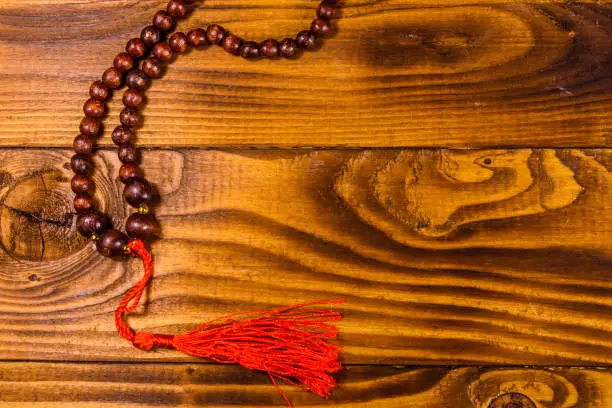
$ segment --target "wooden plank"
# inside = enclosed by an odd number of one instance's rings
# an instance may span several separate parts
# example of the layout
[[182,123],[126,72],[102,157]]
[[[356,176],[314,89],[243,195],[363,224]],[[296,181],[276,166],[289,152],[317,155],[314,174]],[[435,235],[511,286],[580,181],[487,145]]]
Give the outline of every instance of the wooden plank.
[[[347,0],[337,35],[320,50],[295,61],[261,61],[249,64],[218,49],[194,52],[174,63],[163,81],[156,82],[150,91],[140,142],[152,146],[355,146],[505,147],[610,146],[610,111],[612,107],[612,12],[609,2],[593,2],[466,0],[447,2],[394,0],[382,2]],[[165,0],[131,1],[5,0],[0,5],[0,146],[69,146],[76,132],[89,83],[100,75],[128,39],[138,34]],[[231,1],[212,0],[204,3],[181,28],[220,22],[241,36],[262,40],[271,36],[283,38],[307,26],[314,13],[312,1]],[[116,124],[121,98],[115,98],[104,126],[110,131]]]
[[[147,177],[160,191],[161,201],[156,207],[165,237],[153,244],[157,268],[146,310],[129,318],[134,328],[176,333],[209,319],[234,312],[344,296],[341,336],[348,363],[407,364],[610,364],[612,360],[612,322],[610,169],[612,164],[611,150],[521,150],[463,151],[445,150],[281,151],[249,151],[157,150],[144,152],[143,162]],[[0,359],[49,360],[144,360],[183,361],[187,358],[173,351],[139,352],[115,334],[112,313],[121,297],[142,273],[137,261],[117,262],[100,257],[73,229],[67,150],[3,149],[0,156]],[[116,175],[119,164],[113,151],[101,151],[96,162],[97,198],[120,226],[131,210],[124,207]]]
[[[200,407],[243,406],[254,407],[285,406],[284,401],[270,384],[265,374],[253,373],[237,367],[195,364],[120,364],[2,363],[0,367],[0,400],[5,408],[52,408],[69,406],[76,408],[129,406],[134,407]],[[511,368],[505,369],[455,368],[409,368],[382,366],[350,366],[340,375],[339,386],[328,401],[289,386],[283,388],[296,407],[331,406],[363,408],[394,407],[427,408],[436,407],[481,408],[586,407],[601,408],[612,407],[612,373],[609,369],[547,368],[537,369]]]

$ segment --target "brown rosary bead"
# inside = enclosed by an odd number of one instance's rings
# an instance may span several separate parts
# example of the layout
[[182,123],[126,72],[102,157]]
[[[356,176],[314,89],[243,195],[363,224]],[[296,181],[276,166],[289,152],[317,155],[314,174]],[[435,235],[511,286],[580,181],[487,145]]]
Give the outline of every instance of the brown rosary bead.
[[206,31],[200,28],[190,30],[187,34],[187,38],[188,44],[194,47],[200,47],[205,46],[209,44]]
[[106,86],[111,89],[115,89],[121,86],[123,80],[123,76],[122,72],[115,67],[111,67],[104,72],[102,78],[103,81]]
[[81,234],[87,237],[90,237],[95,234],[99,234],[111,227],[111,223],[109,218],[104,214],[96,210],[90,210],[83,213],[78,214],[76,224],[77,228]]
[[[174,33],[169,37],[168,42],[173,52],[178,53],[184,53],[187,49],[189,44],[187,36],[183,32]],[[200,30],[205,33],[204,30]],[[205,36],[204,34],[204,38],[206,38]]]
[[152,50],[152,55],[161,61],[166,62],[171,60],[173,56],[172,50],[170,46],[167,42],[160,42],[155,45]]
[[145,43],[139,38],[133,38],[128,41],[126,45],[126,52],[134,58],[140,58],[144,56],[147,52],[147,47]]
[[145,59],[142,64],[142,69],[147,76],[151,78],[158,78],[162,76],[164,71],[164,65],[161,61],[154,57],[150,56]]
[[332,27],[329,20],[325,18],[317,18],[312,22],[311,26],[311,30],[316,36],[321,37],[325,37],[330,35],[332,31]]
[[146,46],[150,48],[157,43],[162,39],[162,34],[160,30],[156,27],[152,25],[149,25],[142,30],[140,39],[143,41]]
[[101,101],[105,101],[110,96],[110,92],[108,87],[103,82],[98,80],[91,84],[89,93],[92,99],[93,98]]
[[132,69],[134,65],[134,61],[131,55],[126,52],[117,55],[114,60],[113,64],[117,69],[123,73],[124,73]]
[[297,56],[298,52],[298,48],[297,44],[295,40],[290,38],[286,38],[279,44],[279,55],[286,58],[293,58]]
[[138,157],[138,152],[132,143],[126,142],[118,146],[118,156],[122,163],[133,163],[137,161]]
[[105,112],[106,107],[104,102],[96,99],[91,98],[85,102],[84,107],[83,105],[83,110],[86,116],[94,118],[99,118],[103,116]]
[[279,53],[279,45],[277,41],[273,39],[268,39],[263,42],[260,46],[260,52],[261,56],[270,58],[277,57]]
[[70,166],[74,173],[79,174],[85,175],[89,172],[91,168],[91,164],[88,155],[80,153],[76,153],[78,154],[73,155],[70,162]]
[[260,50],[259,45],[257,42],[251,41],[246,41],[248,42],[243,42],[240,48],[239,52],[240,56],[247,59],[258,58],[260,55]]
[[138,177],[133,177],[128,180],[125,184],[123,195],[124,199],[131,205],[137,208],[141,204],[149,204],[152,200],[152,193],[150,184],[144,178]]
[[148,84],[148,77],[144,72],[139,69],[134,69],[128,73],[126,79],[126,84],[131,88],[139,90],[145,90]]
[[147,214],[133,213],[128,218],[126,222],[125,228],[128,235],[133,238],[139,238],[144,240],[152,238],[160,235],[160,226],[159,224],[152,214]]
[[85,192],[81,192],[76,195],[73,201],[74,207],[77,213],[82,213],[89,210],[93,209],[95,205],[94,200],[89,193]]
[[335,9],[334,5],[331,3],[335,3],[336,2],[327,1],[323,0],[319,5],[317,9],[317,16],[321,18],[330,19],[334,18]]
[[314,47],[316,43],[316,35],[312,33],[312,32],[308,30],[304,30],[299,33],[298,34],[296,38],[296,42],[299,48],[304,49],[310,49]]
[[95,118],[88,117],[84,117],[80,124],[80,129],[81,133],[87,136],[94,137],[98,136],[101,128],[100,122]]
[[221,45],[226,34],[225,29],[219,25],[214,24],[207,27],[206,34],[209,43],[214,44]]
[[237,36],[230,33],[228,33],[225,37],[222,45],[224,50],[229,53],[233,55],[238,55],[240,50],[240,47],[242,43],[242,39]]
[[79,174],[75,174],[71,180],[71,188],[74,193],[77,194],[85,192],[90,192],[93,190],[94,186],[93,180],[84,175]]
[[185,17],[187,13],[187,3],[183,0],[170,0],[167,6],[167,12],[172,16],[178,19]]
[[134,163],[125,163],[120,167],[119,172],[119,178],[121,182],[125,184],[130,179],[136,177],[141,177],[142,173],[139,167]]
[[94,144],[92,139],[88,136],[82,134],[74,138],[73,144],[73,148],[76,153],[84,154],[88,155],[92,152]]
[[174,26],[175,22],[174,18],[166,11],[160,9],[154,16],[153,21],[153,25],[157,27],[160,31],[166,32],[171,31]]
[[120,125],[115,128],[112,134],[112,138],[113,142],[117,145],[120,145],[124,143],[129,141],[134,135],[132,131],[128,128],[124,126]]
[[143,103],[144,98],[141,92],[135,89],[129,88],[123,94],[122,101],[125,107],[133,107],[137,108]]
[[96,248],[100,254],[106,257],[117,257],[125,255],[125,249],[129,241],[127,235],[115,229],[109,229],[101,233],[96,243]]
[[141,117],[137,109],[132,107],[125,107],[120,114],[120,120],[122,124],[128,127],[138,127],[141,123]]

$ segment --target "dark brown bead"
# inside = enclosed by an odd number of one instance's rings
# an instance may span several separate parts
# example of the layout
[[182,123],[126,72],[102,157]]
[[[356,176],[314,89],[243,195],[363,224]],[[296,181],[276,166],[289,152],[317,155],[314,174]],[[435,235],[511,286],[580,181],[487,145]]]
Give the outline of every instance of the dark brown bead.
[[226,34],[225,29],[219,25],[214,24],[207,27],[206,34],[209,43],[214,44],[221,45]]
[[104,72],[102,78],[103,81],[106,86],[111,89],[115,89],[121,86],[123,79],[123,75],[121,71],[114,67],[111,67]]
[[335,7],[331,4],[332,2],[323,0],[319,5],[317,9],[317,16],[321,18],[330,19],[334,18]]
[[98,80],[91,84],[89,93],[92,98],[102,101],[105,101],[110,96],[110,92],[108,87],[103,82]]
[[83,105],[83,110],[86,116],[94,118],[99,118],[103,116],[105,112],[106,107],[104,102],[96,99],[91,98],[85,102],[84,107]]
[[139,238],[144,240],[159,236],[160,232],[160,226],[159,224],[152,214],[147,214],[133,213],[127,219],[125,228],[128,235],[133,238]]
[[85,192],[77,193],[73,201],[74,207],[77,213],[82,213],[89,210],[93,209],[95,205],[94,200],[89,193]]
[[138,127],[141,123],[141,117],[137,109],[132,107],[125,107],[120,114],[120,120],[122,124],[128,127]]
[[297,56],[299,50],[297,44],[295,40],[290,38],[286,38],[280,43],[279,50],[279,55],[286,58],[293,58]]
[[277,41],[273,39],[266,39],[260,46],[260,52],[261,56],[270,58],[277,57],[279,54],[279,45]]
[[200,28],[195,29],[191,30],[187,33],[187,38],[188,44],[194,47],[202,47],[208,45],[209,43],[207,36],[206,31]]
[[242,39],[230,33],[229,33],[225,37],[222,45],[224,50],[229,53],[233,55],[238,55],[239,53],[240,47],[242,43]]
[[115,144],[120,145],[124,143],[129,141],[134,135],[132,131],[128,128],[124,126],[120,125],[115,128],[112,134],[112,139]]
[[311,30],[316,36],[321,37],[325,37],[330,35],[332,31],[332,27],[329,20],[325,18],[318,18],[312,21]]
[[72,156],[70,163],[72,169],[74,173],[79,174],[85,175],[90,171],[91,167],[91,163],[89,159],[89,155],[79,153]]
[[299,48],[304,49],[310,49],[314,47],[316,43],[316,35],[315,35],[310,31],[306,30],[299,32],[296,38],[296,42]]
[[137,161],[138,157],[138,152],[132,143],[128,142],[119,145],[117,153],[120,160],[124,163],[133,163]]
[[128,180],[125,184],[123,195],[124,199],[131,205],[136,208],[142,203],[149,204],[152,200],[152,193],[150,184],[144,179],[140,177],[133,177]]
[[84,154],[88,155],[92,152],[94,144],[92,138],[88,136],[82,134],[74,138],[73,144],[73,148],[76,153]]
[[100,131],[101,127],[100,122],[95,118],[88,117],[84,117],[80,124],[80,129],[81,133],[87,136],[94,137],[98,135]]
[[71,188],[74,193],[77,194],[85,192],[91,192],[94,187],[94,182],[88,177],[84,175],[75,174],[71,181]]
[[132,69],[134,65],[134,61],[132,57],[126,52],[117,55],[114,60],[113,64],[117,69],[123,73],[124,73]]
[[186,51],[188,47],[188,38],[183,32],[178,32],[173,34],[169,37],[168,42],[173,52],[177,53],[181,53]]
[[178,19],[183,18],[187,13],[187,3],[183,0],[170,0],[167,6],[167,12],[172,16]]
[[131,57],[136,58],[140,58],[145,55],[147,51],[147,47],[145,43],[141,39],[137,38],[133,38],[128,41],[126,45],[126,50]]
[[134,69],[128,73],[126,79],[126,84],[131,88],[139,90],[145,90],[148,84],[148,78],[144,72],[139,69]]
[[141,92],[135,89],[129,88],[124,92],[122,100],[124,106],[128,107],[139,107],[142,103],[144,98]]
[[162,31],[165,32],[171,31],[174,26],[175,21],[173,17],[167,12],[163,10],[159,10],[154,16],[153,21],[153,25]]
[[125,184],[129,179],[136,177],[141,177],[142,173],[139,167],[134,163],[126,163],[121,166],[119,170],[119,178],[121,182]]
[[157,43],[162,39],[162,34],[160,30],[156,27],[151,25],[144,28],[141,32],[141,39],[146,46],[150,48]]
[[142,69],[147,76],[151,78],[158,78],[162,76],[164,71],[164,65],[161,61],[154,57],[147,57],[142,64]]
[[239,52],[241,57],[248,59],[258,58],[260,55],[259,43],[252,41],[248,41],[243,43],[241,47]]
[[100,254],[106,257],[117,257],[126,255],[124,249],[127,245],[129,240],[127,236],[121,232],[115,229],[109,229],[101,233],[96,243],[96,248]]
[[104,214],[96,210],[92,210],[79,214],[78,213],[76,224],[78,229],[80,233],[89,238],[92,234],[99,234],[111,227],[111,223],[109,218]]
[[166,62],[171,60],[173,56],[173,53],[170,46],[167,42],[160,42],[153,47],[152,51],[152,55],[161,61],[162,61]]

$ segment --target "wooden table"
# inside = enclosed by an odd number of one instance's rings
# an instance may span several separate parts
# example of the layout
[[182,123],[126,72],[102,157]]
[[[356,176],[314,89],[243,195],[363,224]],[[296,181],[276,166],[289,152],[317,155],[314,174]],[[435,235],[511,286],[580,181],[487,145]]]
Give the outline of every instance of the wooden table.
[[[144,308],[129,320],[136,329],[175,333],[226,313],[343,296],[341,341],[346,350],[339,388],[328,401],[290,387],[283,387],[296,406],[389,407],[612,407],[612,204],[611,200],[612,8],[609,2],[513,1],[347,0],[334,38],[296,61],[244,61],[217,48],[192,52],[178,59],[149,91],[144,124],[139,134],[145,172],[162,196],[156,211],[163,228],[163,238],[152,245],[158,269]],[[160,0],[3,0],[0,5],[0,406],[35,407],[283,406],[283,401],[264,374],[211,364],[167,350],[146,353],[134,349],[114,332],[113,311],[125,291],[141,277],[140,264],[102,259],[74,229],[67,164],[88,87],[165,1]],[[312,19],[315,1],[209,0],[179,27],[185,29],[215,21],[248,38],[292,36]],[[120,225],[130,211],[123,203],[109,131],[117,122],[121,98],[113,98],[96,164],[97,199]]]

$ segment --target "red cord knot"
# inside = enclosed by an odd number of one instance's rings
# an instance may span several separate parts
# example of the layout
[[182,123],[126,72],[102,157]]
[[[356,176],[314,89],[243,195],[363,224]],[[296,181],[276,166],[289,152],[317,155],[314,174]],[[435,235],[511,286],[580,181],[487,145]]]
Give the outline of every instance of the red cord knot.
[[145,332],[137,332],[134,336],[132,343],[137,348],[145,351],[149,351],[156,347],[168,348],[169,349],[174,349],[173,340],[174,342],[174,335],[156,334]]

